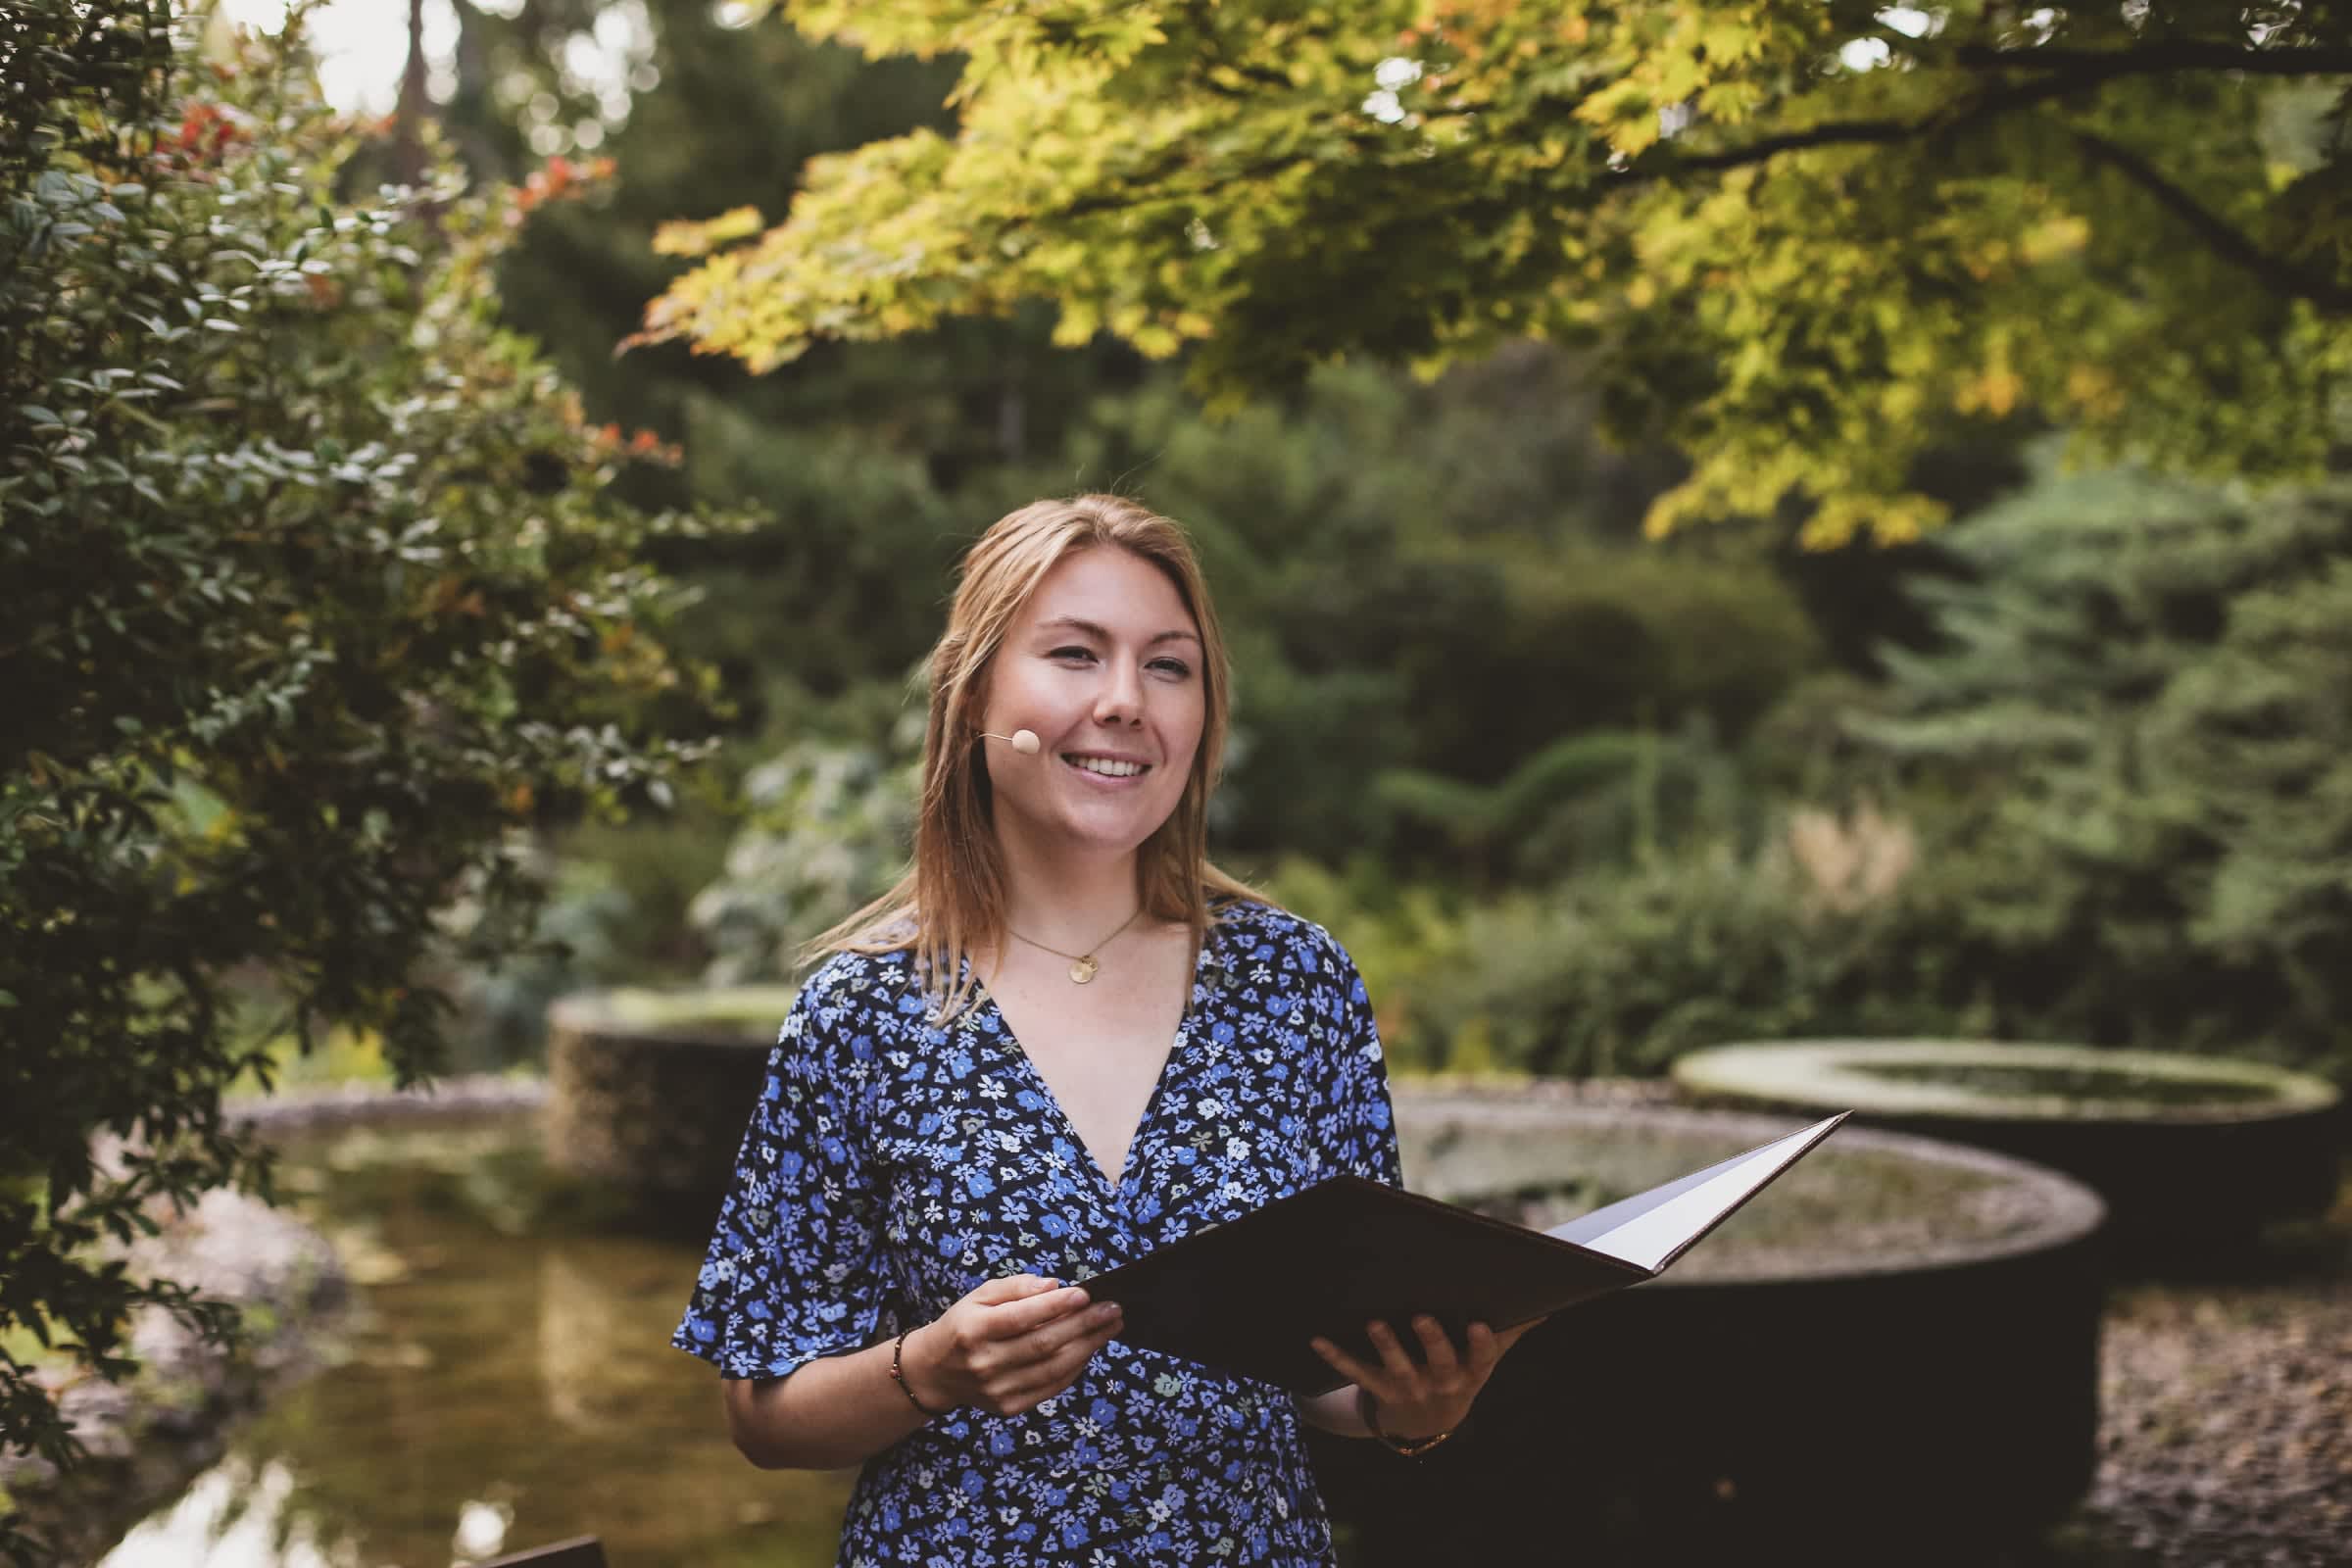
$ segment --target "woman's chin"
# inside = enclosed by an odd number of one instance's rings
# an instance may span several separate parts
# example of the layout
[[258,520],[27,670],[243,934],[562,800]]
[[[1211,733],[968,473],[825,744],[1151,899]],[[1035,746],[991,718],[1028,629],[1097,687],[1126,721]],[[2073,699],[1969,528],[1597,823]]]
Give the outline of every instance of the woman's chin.
[[1157,823],[1123,823],[1114,824],[1072,824],[1063,832],[1062,841],[1070,850],[1091,855],[1119,856],[1132,854],[1156,831]]
[[1143,803],[1081,802],[1054,812],[1038,824],[1042,839],[1059,849],[1096,856],[1113,856],[1133,853],[1163,824],[1169,811],[1139,808]]

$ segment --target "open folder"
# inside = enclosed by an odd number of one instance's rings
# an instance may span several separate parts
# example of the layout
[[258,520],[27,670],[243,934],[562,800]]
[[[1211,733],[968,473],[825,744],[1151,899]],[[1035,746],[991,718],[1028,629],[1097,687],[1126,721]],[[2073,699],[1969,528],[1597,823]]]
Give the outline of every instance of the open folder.
[[1413,1349],[1409,1319],[1424,1312],[1439,1320],[1458,1348],[1472,1321],[1499,1330],[1652,1278],[1835,1130],[1844,1112],[1543,1233],[1352,1175],[1334,1177],[1082,1282],[1093,1299],[1118,1301],[1125,1313],[1119,1339],[1307,1394],[1325,1392],[1345,1381],[1307,1344],[1317,1334],[1364,1361],[1379,1359],[1363,1330],[1372,1320],[1386,1320]]

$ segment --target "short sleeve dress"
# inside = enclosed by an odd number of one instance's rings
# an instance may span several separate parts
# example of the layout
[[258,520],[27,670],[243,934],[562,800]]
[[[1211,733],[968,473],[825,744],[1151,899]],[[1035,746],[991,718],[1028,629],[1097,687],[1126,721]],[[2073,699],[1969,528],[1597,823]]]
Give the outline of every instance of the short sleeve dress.
[[[836,956],[808,978],[787,1016],[689,1305],[672,1343],[735,1378],[780,1378],[816,1357],[854,1351],[932,1319],[989,1278],[1026,1273],[1077,1282],[1342,1171],[1396,1185],[1400,1177],[1382,1050],[1364,986],[1348,955],[1320,926],[1252,901],[1224,905],[1199,956],[1189,1004],[1117,1184],[1106,1182],[986,993],[946,1030],[931,1022],[909,954]],[[1323,1568],[1332,1561],[1331,1533],[1290,1396],[1278,1388],[1113,1341],[1067,1391],[1015,1417],[958,1408],[867,1460],[853,1491],[839,1552],[841,1568],[1027,1568],[1031,1565]]]

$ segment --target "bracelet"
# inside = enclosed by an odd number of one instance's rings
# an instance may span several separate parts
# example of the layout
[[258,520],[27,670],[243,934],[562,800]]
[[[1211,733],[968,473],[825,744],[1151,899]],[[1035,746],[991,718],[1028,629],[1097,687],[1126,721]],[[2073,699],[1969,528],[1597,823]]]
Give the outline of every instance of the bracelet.
[[1452,1428],[1419,1439],[1407,1439],[1395,1436],[1382,1430],[1375,1415],[1377,1402],[1368,1390],[1359,1386],[1356,1403],[1358,1415],[1372,1436],[1395,1452],[1406,1457],[1416,1457],[1446,1442],[1454,1433]]
[[894,1343],[890,1375],[911,1404],[927,1418],[935,1418],[949,1412],[928,1407],[915,1396],[903,1371],[903,1349],[906,1338],[909,1331],[902,1332]]

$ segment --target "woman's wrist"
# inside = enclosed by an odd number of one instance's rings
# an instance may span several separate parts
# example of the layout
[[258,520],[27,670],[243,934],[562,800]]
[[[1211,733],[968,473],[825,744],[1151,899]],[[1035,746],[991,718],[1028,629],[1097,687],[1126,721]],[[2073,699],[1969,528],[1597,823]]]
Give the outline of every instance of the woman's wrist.
[[940,1385],[937,1363],[928,1352],[930,1343],[927,1332],[937,1325],[935,1320],[903,1333],[894,1346],[893,1375],[915,1407],[927,1416],[945,1414],[955,1403]]
[[1377,1396],[1359,1384],[1356,1395],[1356,1411],[1369,1436],[1402,1455],[1413,1456],[1437,1446],[1451,1437],[1459,1422],[1449,1422],[1434,1432],[1422,1433],[1407,1433],[1391,1430],[1381,1421]]

